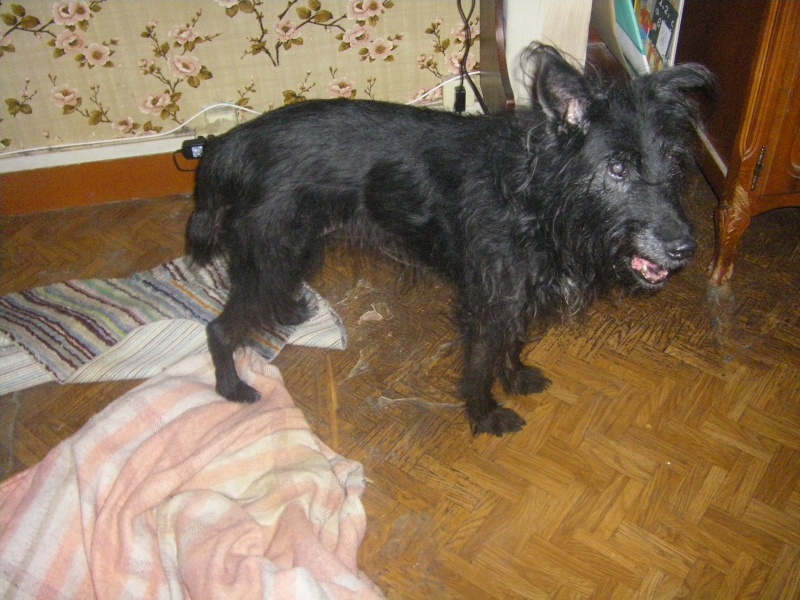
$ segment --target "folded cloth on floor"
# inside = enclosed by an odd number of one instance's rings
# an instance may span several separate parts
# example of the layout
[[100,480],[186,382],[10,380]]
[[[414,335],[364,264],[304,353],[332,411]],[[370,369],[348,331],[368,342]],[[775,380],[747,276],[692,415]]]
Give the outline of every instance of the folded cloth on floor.
[[[224,263],[218,260],[202,267],[193,264],[188,257],[182,257],[123,279],[72,280],[0,297],[0,395],[49,381],[67,383],[148,378],[189,355],[205,352],[207,348],[204,326],[220,312],[227,298],[229,284]],[[312,317],[302,325],[261,332],[258,339],[258,352],[271,360],[286,343],[340,349],[346,347],[346,335],[340,319],[323,298],[306,285],[303,293],[313,310]]]
[[249,406],[226,401],[214,392],[214,370],[208,354],[191,356],[114,401],[76,433],[53,449],[41,463],[0,483],[0,587],[12,598],[193,598],[345,598],[382,599],[381,591],[357,568],[357,552],[365,533],[366,517],[360,500],[366,485],[361,464],[337,455],[314,435],[282,383],[279,372],[252,350],[237,352],[237,367],[242,378],[261,393],[261,400]]

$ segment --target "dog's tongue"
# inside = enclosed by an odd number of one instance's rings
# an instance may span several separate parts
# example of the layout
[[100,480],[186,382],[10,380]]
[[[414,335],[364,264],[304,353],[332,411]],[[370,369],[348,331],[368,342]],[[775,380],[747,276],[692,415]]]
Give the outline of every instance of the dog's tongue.
[[664,280],[669,275],[669,271],[646,259],[640,256],[634,256],[631,260],[631,268],[635,271],[641,274],[644,279],[651,283],[658,283]]

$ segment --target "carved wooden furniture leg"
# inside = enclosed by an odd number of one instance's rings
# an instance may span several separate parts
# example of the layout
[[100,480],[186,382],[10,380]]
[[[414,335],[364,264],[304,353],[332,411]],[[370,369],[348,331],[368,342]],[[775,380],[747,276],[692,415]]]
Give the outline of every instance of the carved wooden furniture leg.
[[710,278],[712,283],[716,285],[725,285],[730,279],[733,272],[733,263],[740,240],[750,223],[751,218],[750,213],[751,197],[738,183],[734,188],[733,193],[727,196],[720,204],[715,213],[716,229],[716,243],[714,256],[710,268]]
[[766,211],[789,206],[800,206],[800,103],[800,2],[770,0],[766,3],[766,12],[759,37],[758,50],[751,68],[748,92],[722,192],[722,202],[716,213],[717,239],[715,254],[710,270],[711,284],[724,285],[731,277],[737,247],[752,218]]

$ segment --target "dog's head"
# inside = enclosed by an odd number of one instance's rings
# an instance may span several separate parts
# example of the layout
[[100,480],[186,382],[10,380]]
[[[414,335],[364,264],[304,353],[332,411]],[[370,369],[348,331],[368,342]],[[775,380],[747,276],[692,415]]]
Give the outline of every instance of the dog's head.
[[[681,204],[687,174],[693,163],[697,130],[701,125],[695,93],[714,95],[716,88],[714,77],[704,66],[693,64],[680,65],[649,75],[608,85],[601,84],[598,77],[588,77],[572,66],[553,47],[536,45],[527,53],[534,68],[534,97],[544,115],[548,132],[541,142],[562,166],[551,182],[566,192],[558,214],[573,225],[565,228],[577,243],[590,244],[595,266],[604,261],[610,275],[633,287],[651,289],[661,288],[672,274],[687,265],[695,252],[696,243]],[[575,226],[593,228],[581,238],[575,230]]]

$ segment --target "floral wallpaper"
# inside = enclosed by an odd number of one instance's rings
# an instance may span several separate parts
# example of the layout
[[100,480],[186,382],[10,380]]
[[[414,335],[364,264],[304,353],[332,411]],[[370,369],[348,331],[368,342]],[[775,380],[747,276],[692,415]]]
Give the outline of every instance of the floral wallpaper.
[[[3,152],[117,138],[147,136],[174,129],[208,106],[225,101],[260,112],[312,98],[368,98],[408,103],[458,72],[464,49],[465,31],[454,0],[58,0],[0,1],[2,32],[0,40],[0,158]],[[477,69],[479,27],[477,3],[469,24],[474,44],[467,59],[468,69]],[[424,100],[429,103],[442,100],[440,90]],[[191,126],[202,132],[202,118]]]

